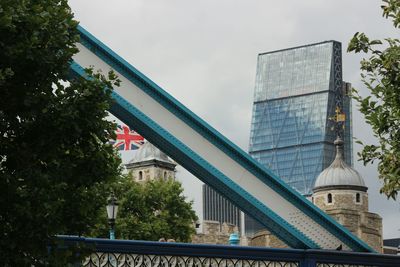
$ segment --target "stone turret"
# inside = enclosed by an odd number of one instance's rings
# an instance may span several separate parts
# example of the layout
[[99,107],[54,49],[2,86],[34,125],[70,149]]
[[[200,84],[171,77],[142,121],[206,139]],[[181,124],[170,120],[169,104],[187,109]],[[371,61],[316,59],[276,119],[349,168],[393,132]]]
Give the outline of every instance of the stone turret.
[[339,137],[334,143],[336,146],[336,155],[334,160],[331,165],[322,172],[317,178],[314,185],[312,198],[312,202],[343,225],[377,251],[382,253],[382,219],[379,215],[369,212],[367,188],[363,179],[359,173],[354,169],[346,164],[343,158],[343,142]]
[[134,157],[129,163],[125,165],[128,171],[131,172],[136,182],[143,182],[152,180],[157,179],[175,179],[175,169],[177,164],[170,159],[167,155],[149,142],[144,142],[146,143],[139,148]]

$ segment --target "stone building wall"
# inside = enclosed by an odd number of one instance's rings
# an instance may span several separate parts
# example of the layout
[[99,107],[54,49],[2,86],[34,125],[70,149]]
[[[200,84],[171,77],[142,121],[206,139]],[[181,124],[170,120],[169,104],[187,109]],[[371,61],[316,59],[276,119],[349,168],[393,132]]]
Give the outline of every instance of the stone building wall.
[[[346,209],[357,210],[368,211],[368,197],[367,193],[359,191],[353,190],[330,190],[328,191],[323,191],[314,193],[312,197],[312,202],[316,205],[322,210],[339,209]],[[360,201],[356,203],[356,193],[360,194]],[[328,194],[331,194],[332,198],[332,203],[328,203]]]
[[269,231],[265,230],[262,230],[258,232],[250,239],[249,244],[249,246],[267,247],[278,248],[290,248],[286,244],[274,235],[272,235]]
[[373,213],[360,211],[340,209],[333,209],[325,212],[339,222],[340,224],[344,226],[378,252],[382,252],[382,218],[378,215]]
[[[326,191],[320,191],[313,194],[312,202],[316,205],[357,236],[378,252],[383,252],[382,227],[382,218],[377,214],[368,212],[368,193],[355,190],[328,190]],[[328,203],[328,194],[331,194],[332,198],[332,203]],[[357,192],[360,194],[360,200],[357,204],[356,197]]]
[[238,232],[238,229],[235,225],[224,223],[222,225],[216,221],[203,221],[203,232],[192,236],[192,243],[197,244],[218,244],[229,245],[229,240],[230,234]]
[[[173,171],[162,168],[155,166],[146,166],[142,167],[138,167],[129,171],[132,173],[133,179],[137,182],[144,182],[152,180],[161,178],[164,179],[174,179],[175,177],[175,172]],[[140,179],[140,172],[142,172],[142,179]]]

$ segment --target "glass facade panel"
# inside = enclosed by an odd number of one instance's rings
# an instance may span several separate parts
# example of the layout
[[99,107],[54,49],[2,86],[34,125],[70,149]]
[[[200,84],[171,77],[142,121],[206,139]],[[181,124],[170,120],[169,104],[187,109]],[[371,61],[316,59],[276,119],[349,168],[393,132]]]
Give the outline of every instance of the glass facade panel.
[[326,120],[328,92],[310,95],[293,97],[261,102],[254,105],[252,117],[253,122],[251,126],[250,152],[297,145],[302,144],[318,142],[324,140],[324,136],[326,124]]
[[332,57],[332,50],[333,42],[328,42],[311,46],[307,46],[259,55],[255,88],[254,102],[256,102],[279,98],[318,92],[326,90],[329,86]]

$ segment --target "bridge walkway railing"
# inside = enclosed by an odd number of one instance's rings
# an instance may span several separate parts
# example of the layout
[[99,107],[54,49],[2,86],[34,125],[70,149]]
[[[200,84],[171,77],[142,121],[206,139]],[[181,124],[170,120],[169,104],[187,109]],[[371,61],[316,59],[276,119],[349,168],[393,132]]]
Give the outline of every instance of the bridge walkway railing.
[[302,267],[364,267],[375,266],[400,267],[400,256],[371,253],[306,249],[282,249],[240,246],[214,245],[157,242],[122,240],[114,240],[65,236],[60,236],[65,246],[71,246],[78,243],[92,249],[92,254],[84,260],[82,266],[87,267],[180,267]]

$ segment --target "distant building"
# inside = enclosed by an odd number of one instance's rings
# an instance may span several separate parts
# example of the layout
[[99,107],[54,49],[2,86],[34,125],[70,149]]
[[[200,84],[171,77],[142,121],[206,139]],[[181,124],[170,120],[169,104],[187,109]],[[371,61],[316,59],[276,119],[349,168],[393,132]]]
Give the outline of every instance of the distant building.
[[133,159],[127,164],[125,166],[128,171],[131,172],[136,182],[143,182],[158,179],[175,179],[175,169],[177,165],[176,163],[169,159],[169,157],[163,152],[149,142],[145,142],[137,151]]
[[209,221],[218,222],[221,228],[224,223],[235,226],[240,230],[241,222],[241,211],[234,205],[228,200],[222,196],[209,186],[204,184],[202,188],[203,192],[203,220]]
[[383,252],[386,254],[395,254],[400,255],[400,238],[390,238],[392,239],[387,239],[383,240]]
[[[341,43],[334,41],[326,41],[319,43],[259,54],[258,59],[250,137],[249,152],[252,157],[271,170],[279,177],[302,194],[307,196],[311,194],[313,185],[317,176],[332,162],[335,149],[333,143],[337,132],[331,129],[335,125],[334,120],[343,121],[340,126],[339,133],[344,143],[345,162],[352,167],[352,134],[351,99],[347,94],[350,89],[350,84],[342,82],[342,66]],[[251,235],[263,228],[259,223],[246,216],[245,220],[246,230],[246,235]]]

